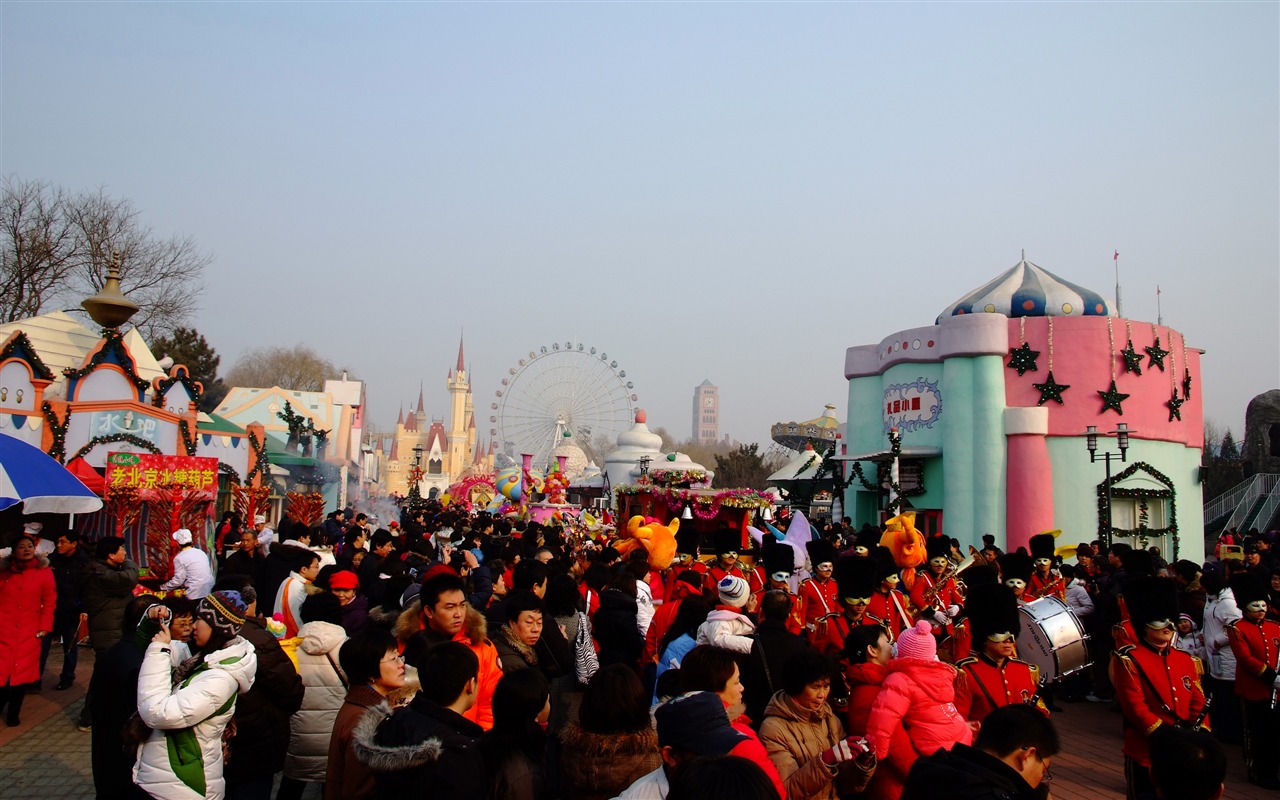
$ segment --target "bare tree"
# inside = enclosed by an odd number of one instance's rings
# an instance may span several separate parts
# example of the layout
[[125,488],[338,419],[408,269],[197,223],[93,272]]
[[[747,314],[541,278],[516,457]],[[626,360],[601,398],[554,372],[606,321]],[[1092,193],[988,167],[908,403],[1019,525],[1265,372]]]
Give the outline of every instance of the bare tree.
[[0,200],[0,222],[3,238],[0,249],[0,323],[38,315],[50,298],[65,287],[81,253],[81,245],[68,214],[68,199],[64,191],[47,183],[6,178],[3,185],[3,196]]
[[1218,454],[1218,449],[1223,437],[1224,429],[1222,425],[1216,420],[1206,416],[1203,421],[1204,449],[1204,455],[1208,458],[1215,458]]
[[109,197],[102,189],[75,195],[46,182],[4,179],[0,208],[0,252],[2,256],[0,321],[8,322],[62,308],[80,314],[80,300],[101,290],[113,253],[119,253],[122,290],[141,308],[131,321],[148,341],[169,333],[186,322],[197,309],[204,267],[212,261],[190,237],[156,238],[130,200]]
[[[224,381],[228,386],[265,388],[275,386],[296,391],[321,391],[326,379],[336,378],[341,370],[304,343],[289,348],[278,346],[252,348],[244,352],[225,376]],[[348,368],[349,378],[355,376]]]

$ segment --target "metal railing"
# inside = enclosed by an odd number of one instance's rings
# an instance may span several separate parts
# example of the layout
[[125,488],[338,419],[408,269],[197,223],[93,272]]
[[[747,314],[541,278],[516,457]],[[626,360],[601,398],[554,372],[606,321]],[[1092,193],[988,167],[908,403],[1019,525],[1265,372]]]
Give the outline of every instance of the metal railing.
[[[1239,506],[1246,503],[1251,505],[1262,493],[1258,485],[1263,475],[1256,474],[1204,505],[1203,519],[1206,525],[1220,518],[1234,513]],[[1249,499],[1245,499],[1251,492],[1253,496]]]
[[1250,524],[1265,532],[1266,528],[1280,506],[1280,481],[1273,487],[1259,511]]
[[1234,528],[1238,529],[1246,526],[1250,515],[1255,509],[1261,499],[1274,492],[1280,484],[1280,475],[1274,474],[1258,474],[1253,477],[1253,485],[1257,488],[1240,502],[1227,521],[1224,529]]

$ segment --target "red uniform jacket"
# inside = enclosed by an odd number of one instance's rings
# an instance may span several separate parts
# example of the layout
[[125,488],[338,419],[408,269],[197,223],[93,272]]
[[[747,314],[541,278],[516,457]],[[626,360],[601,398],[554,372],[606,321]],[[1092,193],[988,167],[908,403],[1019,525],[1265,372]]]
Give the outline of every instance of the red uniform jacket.
[[729,575],[741,578],[748,583],[751,592],[757,591],[762,587],[759,576],[755,571],[740,563],[735,563],[731,569],[727,571],[721,568],[718,561],[708,568],[704,577],[704,587],[717,593],[719,582]]
[[1237,620],[1228,627],[1227,633],[1231,649],[1236,659],[1235,693],[1245,701],[1271,700],[1280,654],[1280,624],[1265,618],[1257,622],[1246,619]]
[[815,630],[819,621],[826,617],[840,613],[841,609],[838,596],[838,587],[834,580],[819,581],[813,578],[807,578],[800,585],[800,596],[803,606],[803,613],[802,617],[806,628],[811,631]]
[[[787,631],[797,635],[803,635],[804,631],[803,614],[803,603],[798,595],[788,592],[792,602],[791,611],[785,623],[785,627]],[[760,609],[763,599],[763,595],[770,589],[766,588],[753,593],[756,603],[756,608]]]
[[1047,716],[1047,710],[1037,697],[1039,676],[1038,667],[1012,657],[1000,665],[993,661],[983,653],[957,661],[955,666],[965,672],[968,698],[957,698],[957,705],[962,707],[967,700],[968,709],[967,720],[980,721],[997,708],[1016,703],[1033,703]]
[[844,613],[832,616],[827,620],[825,625],[817,626],[810,636],[809,643],[812,648],[825,655],[841,656],[844,651],[845,640],[848,636],[852,626],[860,624],[861,620],[852,620]]
[[[917,574],[917,578],[914,582],[909,595],[912,604],[923,612],[926,607],[926,592],[931,591],[936,582],[935,577],[930,571],[926,570]],[[957,592],[954,578],[948,577],[934,599],[931,609],[945,611],[949,605],[962,605],[962,601]],[[932,618],[932,611],[928,611],[922,618],[930,621],[934,634],[945,634],[953,626],[947,625],[946,629],[936,624]]]
[[873,592],[863,619],[864,624],[879,624],[884,625],[889,634],[891,641],[895,641],[901,632],[912,625],[912,620],[905,615],[908,604],[906,597],[897,589],[893,589],[890,593]]
[[1045,596],[1047,587],[1053,584],[1053,588],[1049,593],[1065,602],[1065,580],[1052,570],[1047,578],[1043,577],[1037,571],[1032,574],[1023,599],[1030,600]]
[[1124,738],[1123,753],[1144,766],[1150,766],[1148,736],[1161,725],[1194,722],[1206,703],[1200,680],[1201,668],[1198,660],[1186,653],[1171,647],[1158,651],[1145,643],[1126,646],[1114,652],[1111,670],[1113,683],[1123,716]]

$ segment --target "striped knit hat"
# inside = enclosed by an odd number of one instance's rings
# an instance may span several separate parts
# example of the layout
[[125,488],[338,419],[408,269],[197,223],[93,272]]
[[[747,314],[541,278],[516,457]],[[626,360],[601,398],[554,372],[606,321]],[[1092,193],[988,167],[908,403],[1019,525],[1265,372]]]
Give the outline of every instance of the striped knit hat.
[[196,618],[205,622],[216,631],[220,631],[230,637],[236,636],[245,621],[246,605],[239,592],[231,591],[219,591],[210,594],[199,601],[196,612]]

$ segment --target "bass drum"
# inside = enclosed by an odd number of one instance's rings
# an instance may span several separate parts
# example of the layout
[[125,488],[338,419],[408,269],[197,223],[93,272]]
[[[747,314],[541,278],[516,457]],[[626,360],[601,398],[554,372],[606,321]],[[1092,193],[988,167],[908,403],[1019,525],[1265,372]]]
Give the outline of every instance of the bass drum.
[[1053,596],[1046,596],[1018,606],[1023,616],[1022,629],[1017,638],[1018,657],[1038,666],[1041,684],[1054,683],[1091,665],[1088,655],[1088,636],[1079,620],[1063,601]]

